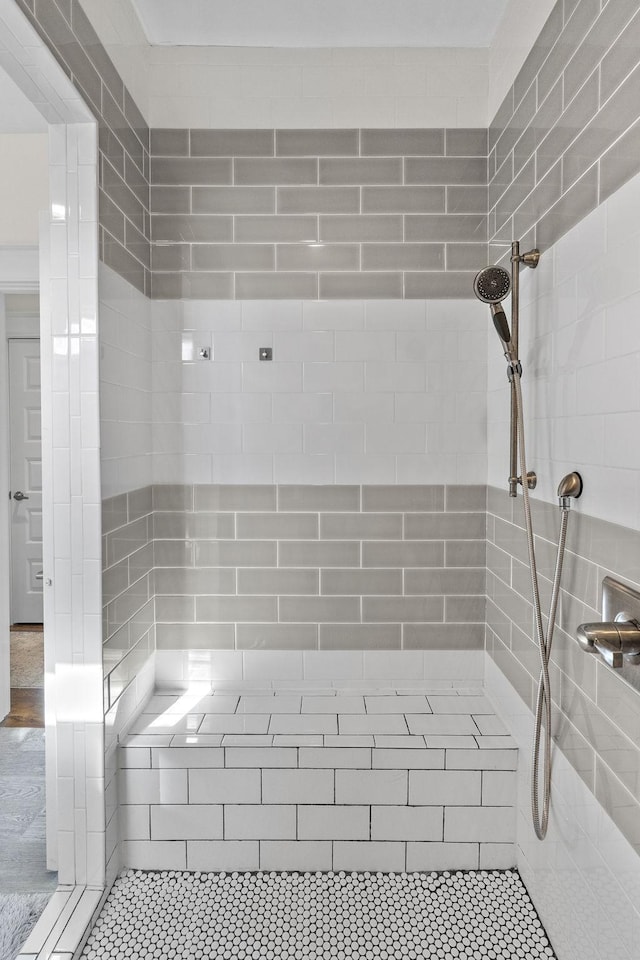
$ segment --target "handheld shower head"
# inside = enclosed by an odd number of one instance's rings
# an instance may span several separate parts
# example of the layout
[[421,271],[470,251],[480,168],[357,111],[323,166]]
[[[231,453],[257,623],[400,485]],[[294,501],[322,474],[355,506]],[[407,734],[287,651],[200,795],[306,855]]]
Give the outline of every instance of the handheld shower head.
[[511,333],[505,312],[500,303],[508,296],[511,286],[511,279],[508,271],[498,266],[491,265],[485,268],[476,275],[473,286],[475,295],[482,301],[489,304],[494,325],[504,347],[505,354],[509,360],[513,359],[513,351],[511,347]]

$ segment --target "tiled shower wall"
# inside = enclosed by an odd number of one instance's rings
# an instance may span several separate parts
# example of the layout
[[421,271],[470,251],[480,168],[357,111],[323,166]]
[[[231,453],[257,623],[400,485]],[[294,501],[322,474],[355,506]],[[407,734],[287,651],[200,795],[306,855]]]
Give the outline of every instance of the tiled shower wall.
[[500,256],[512,239],[524,238],[526,243],[544,251],[640,170],[640,11],[634,0],[559,0],[489,128],[489,239],[496,249],[493,260]]
[[153,130],[151,139],[152,291],[154,298],[259,299],[263,298],[328,299],[379,297],[389,299],[468,296],[473,275],[486,261],[486,208],[487,200],[486,129],[188,130]]
[[78,0],[15,0],[81,94],[97,121],[99,157],[98,177],[99,195],[99,258],[137,288],[150,294],[149,147],[149,128],[137,105],[127,89]]

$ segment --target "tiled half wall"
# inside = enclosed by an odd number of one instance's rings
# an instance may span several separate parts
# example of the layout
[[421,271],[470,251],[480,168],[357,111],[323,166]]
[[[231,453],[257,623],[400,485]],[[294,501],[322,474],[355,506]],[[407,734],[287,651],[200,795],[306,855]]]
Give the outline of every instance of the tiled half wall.
[[104,501],[104,613],[106,704],[112,705],[157,645],[157,649],[390,650],[480,650],[484,642],[485,602],[485,486],[284,486],[158,485]]

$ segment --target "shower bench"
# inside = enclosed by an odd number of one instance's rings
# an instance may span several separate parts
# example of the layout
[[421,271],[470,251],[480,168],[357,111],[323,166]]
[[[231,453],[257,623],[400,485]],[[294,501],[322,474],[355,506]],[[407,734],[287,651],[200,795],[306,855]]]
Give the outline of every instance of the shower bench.
[[416,685],[390,688],[369,685],[329,686],[233,683],[195,691],[156,691],[119,746],[119,824],[124,865],[131,868],[206,871],[296,870],[416,871],[514,867],[516,747],[480,688],[443,688]]

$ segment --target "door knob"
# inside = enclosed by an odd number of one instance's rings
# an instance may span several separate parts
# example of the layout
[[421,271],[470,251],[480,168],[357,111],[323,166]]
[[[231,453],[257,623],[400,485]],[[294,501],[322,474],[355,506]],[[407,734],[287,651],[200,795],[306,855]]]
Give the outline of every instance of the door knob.
[[29,499],[29,496],[24,494],[22,491],[16,491],[13,495],[13,499],[20,502],[21,501]]

